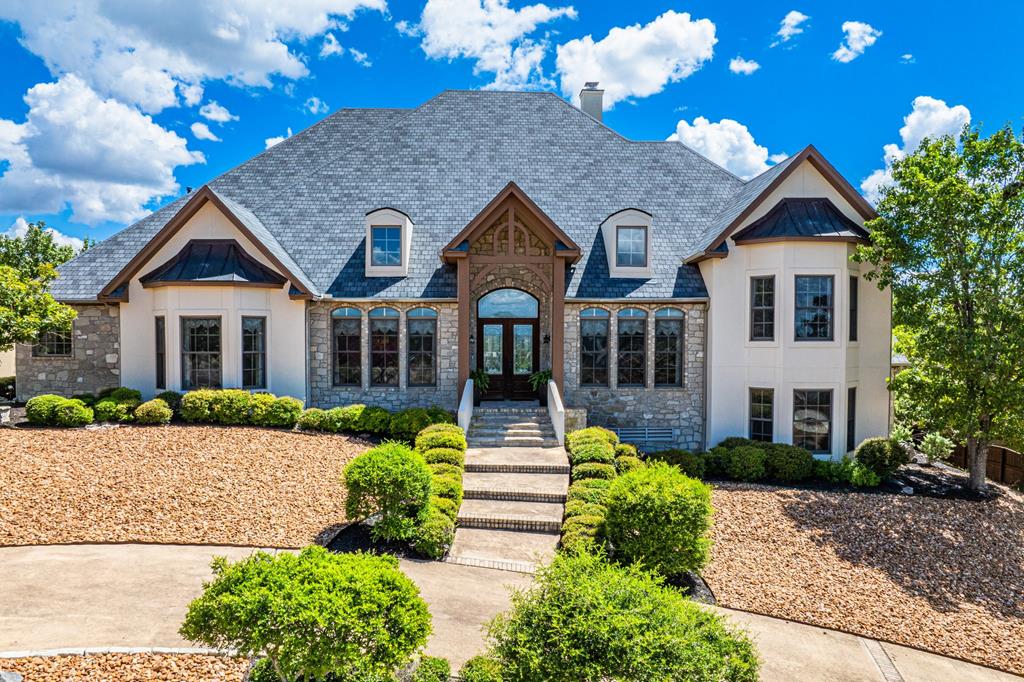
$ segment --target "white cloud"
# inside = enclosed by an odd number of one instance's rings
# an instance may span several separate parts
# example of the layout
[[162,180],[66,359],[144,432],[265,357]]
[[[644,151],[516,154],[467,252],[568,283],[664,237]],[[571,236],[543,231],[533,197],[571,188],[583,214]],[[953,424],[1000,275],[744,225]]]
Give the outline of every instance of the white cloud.
[[746,75],[751,75],[760,68],[760,64],[753,60],[747,60],[739,56],[738,56],[731,59],[729,63],[729,69],[732,73]]
[[226,108],[215,101],[210,101],[201,107],[199,111],[200,116],[209,120],[222,124],[231,121],[240,119],[239,117],[233,114]]
[[914,55],[910,53],[906,53],[901,56],[901,62],[905,64],[912,64],[916,62]]
[[562,93],[577,100],[580,89],[589,81],[599,81],[605,92],[604,106],[611,108],[618,102],[631,97],[646,97],[662,91],[667,84],[687,78],[713,57],[716,26],[708,19],[692,20],[689,14],[669,10],[647,24],[612,28],[606,37],[596,42],[590,34],[557,47],[557,65]]
[[417,25],[405,20],[400,20],[395,25],[396,30],[402,35],[409,37],[420,37],[422,34]]
[[214,134],[205,123],[199,122],[195,122],[189,127],[195,139],[218,142],[222,140]]
[[844,63],[849,63],[861,55],[869,47],[875,43],[883,33],[866,23],[855,21],[847,21],[842,24],[842,30],[845,35],[844,40],[832,55],[832,59]]
[[314,96],[307,99],[305,103],[305,108],[310,114],[317,115],[325,113],[329,110],[328,104],[319,98]]
[[320,58],[326,58],[331,56],[344,54],[344,49],[338,41],[333,33],[328,32],[324,37],[322,45],[319,54]]
[[[540,25],[561,18],[576,18],[576,10],[572,7],[552,7],[539,3],[517,9],[508,8],[508,0],[428,0],[415,30],[422,35],[421,47],[429,58],[469,58],[475,60],[474,73],[494,73],[494,80],[488,87],[504,89],[519,89],[547,84],[540,65],[548,44],[525,37]],[[413,29],[406,24],[398,29],[408,34]]]
[[270,137],[265,139],[265,148],[268,149],[278,144],[288,138],[292,136],[292,129],[288,127],[285,135],[281,136]]
[[784,17],[780,23],[780,27],[776,34],[778,39],[770,45],[774,47],[782,43],[787,42],[795,36],[804,32],[804,28],[800,26],[811,17],[796,10],[790,10]]
[[[50,234],[58,245],[70,246],[76,250],[80,250],[84,244],[82,239],[64,234],[53,228],[47,227],[44,231]],[[27,234],[29,225],[24,216],[19,216],[8,230],[4,233],[7,237],[16,238],[22,238]]]
[[339,20],[353,17],[360,10],[386,11],[386,0],[197,0],[150,3],[127,0],[48,0],[44,2],[0,2],[0,19],[19,23],[24,47],[43,59],[52,74],[76,73],[102,97],[112,96],[152,114],[179,103],[179,88],[186,102],[196,98],[188,89],[210,80],[225,80],[236,85],[269,87],[273,76],[296,79],[309,73],[300,55],[292,51],[292,41],[305,41],[339,26]]
[[712,122],[704,117],[696,117],[692,124],[684,120],[679,120],[676,131],[667,139],[681,142],[740,177],[748,179],[765,171],[770,167],[769,160],[775,163],[786,158],[785,154],[770,154],[767,148],[757,144],[746,126],[732,119],[723,119],[718,122]]
[[204,92],[204,88],[198,84],[187,84],[179,83],[179,89],[185,104],[188,106],[196,106],[201,102]]
[[203,154],[189,150],[185,139],[153,122],[151,118],[115,100],[102,98],[77,76],[67,74],[54,83],[40,83],[28,90],[24,98],[29,110],[24,124],[0,118],[0,158],[9,164],[0,179],[0,213],[55,213],[70,205],[74,220],[91,224],[106,221],[128,222],[146,214],[145,206],[154,199],[176,193],[179,187],[174,177],[175,167],[205,162]]
[[902,145],[891,143],[883,146],[885,168],[876,170],[861,182],[861,190],[871,203],[877,203],[881,197],[881,188],[892,182],[891,167],[893,162],[916,150],[925,137],[932,139],[946,135],[958,135],[964,126],[971,122],[971,115],[969,109],[963,105],[948,106],[945,101],[926,96],[918,96],[913,101],[911,113],[904,118],[904,123],[899,132]]
[[372,67],[372,62],[369,58],[368,54],[354,48],[349,48],[349,52],[355,62],[360,65],[367,68]]

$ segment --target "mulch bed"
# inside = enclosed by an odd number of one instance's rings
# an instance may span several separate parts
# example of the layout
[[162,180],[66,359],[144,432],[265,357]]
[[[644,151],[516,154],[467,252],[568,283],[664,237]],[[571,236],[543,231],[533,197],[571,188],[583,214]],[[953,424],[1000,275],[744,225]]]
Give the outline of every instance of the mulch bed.
[[262,428],[172,425],[164,427],[129,426],[94,429],[0,429],[0,545],[18,545],[99,542],[141,542],[183,544],[216,544],[288,548],[303,547],[333,533],[345,522],[342,471],[346,463],[367,448],[369,443],[340,435],[303,433]]
[[365,523],[353,523],[340,530],[326,545],[328,550],[338,553],[348,553],[363,552],[377,555],[386,554],[402,558],[424,559],[411,549],[408,544],[396,541],[374,541],[370,533],[371,527]]
[[804,622],[916,647],[1021,674],[1024,667],[1024,496],[1004,488],[994,500],[974,501],[882,493],[842,492],[732,483],[715,484],[712,562],[703,573],[720,605]]
[[67,655],[47,657],[0,659],[0,671],[20,673],[26,682],[207,682],[215,680],[219,682],[241,682],[248,667],[247,659],[208,655],[170,654],[96,654],[92,655]]

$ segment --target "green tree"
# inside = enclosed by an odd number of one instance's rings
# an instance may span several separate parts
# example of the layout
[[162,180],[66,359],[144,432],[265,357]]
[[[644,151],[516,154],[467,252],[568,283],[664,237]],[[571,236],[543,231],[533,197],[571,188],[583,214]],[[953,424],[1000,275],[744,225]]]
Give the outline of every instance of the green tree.
[[885,188],[877,209],[880,216],[866,225],[872,232],[872,244],[859,247],[854,259],[875,267],[865,276],[894,291],[894,322],[905,327],[913,372],[897,383],[900,390],[926,409],[929,422],[967,443],[970,488],[980,492],[986,490],[985,471],[989,444],[1001,440],[1018,440],[1024,426],[1024,145],[1008,126],[983,139],[978,129],[964,128],[958,140],[950,136],[924,141],[914,153],[892,163],[893,184]]
[[24,236],[16,237],[0,236],[0,266],[8,266],[17,270],[23,279],[32,279],[38,276],[40,266],[49,265],[56,267],[68,261],[91,246],[91,242],[86,240],[81,250],[77,252],[73,246],[58,244],[53,235],[42,220],[38,222],[29,222],[27,231]]
[[310,546],[297,555],[288,552],[273,556],[262,551],[231,565],[223,556],[213,559],[214,580],[204,585],[204,593],[190,604],[180,634],[187,639],[218,649],[235,649],[240,656],[262,658],[281,682],[382,679],[410,661],[414,653],[423,647],[431,630],[429,611],[415,584],[399,570],[395,557],[363,554],[332,554],[322,547]]
[[41,332],[68,330],[76,314],[74,310],[57,302],[46,290],[48,284],[57,275],[51,265],[40,265],[35,278],[23,278],[17,269],[0,264],[0,351],[10,350],[15,343],[33,343]]

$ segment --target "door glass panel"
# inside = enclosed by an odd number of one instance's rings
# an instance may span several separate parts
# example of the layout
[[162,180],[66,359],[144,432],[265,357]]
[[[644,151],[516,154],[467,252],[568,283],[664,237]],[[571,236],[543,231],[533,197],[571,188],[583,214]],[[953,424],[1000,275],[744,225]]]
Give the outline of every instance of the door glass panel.
[[514,374],[519,375],[528,375],[533,373],[533,325],[525,324],[513,324]]
[[485,324],[483,327],[483,368],[487,374],[499,375],[503,373],[502,368],[503,324]]

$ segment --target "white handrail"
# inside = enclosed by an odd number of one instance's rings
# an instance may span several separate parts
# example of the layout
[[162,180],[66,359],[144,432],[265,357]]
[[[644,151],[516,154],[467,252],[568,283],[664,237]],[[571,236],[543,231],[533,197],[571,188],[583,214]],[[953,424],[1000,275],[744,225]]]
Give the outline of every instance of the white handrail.
[[557,439],[559,443],[564,443],[565,429],[565,410],[559,392],[557,385],[553,380],[549,380],[547,385],[548,399],[547,403],[549,416]]
[[458,409],[457,418],[458,424],[464,431],[468,432],[473,412],[473,388],[474,384],[472,379],[468,379],[465,384]]

